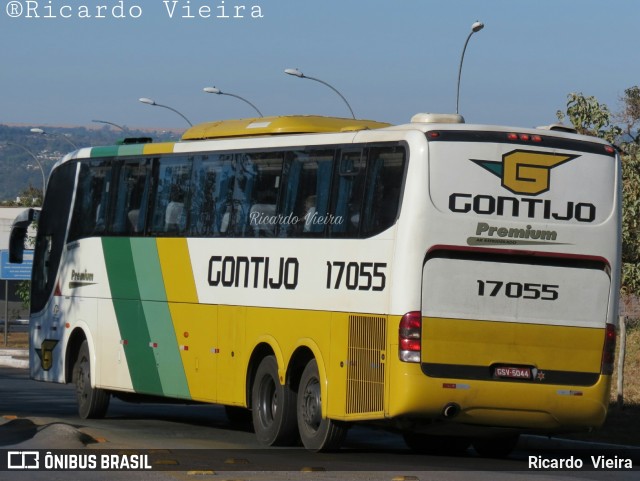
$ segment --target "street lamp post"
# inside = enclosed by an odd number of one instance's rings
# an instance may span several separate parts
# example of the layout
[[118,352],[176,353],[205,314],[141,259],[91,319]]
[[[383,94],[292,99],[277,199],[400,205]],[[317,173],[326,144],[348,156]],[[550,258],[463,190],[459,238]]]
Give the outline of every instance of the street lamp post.
[[176,113],[182,117],[189,125],[189,126],[193,126],[193,125],[186,116],[185,116],[174,108],[164,105],[156,103],[153,99],[142,97],[144,98],[138,98],[140,102],[148,105],[162,107],[170,110]]
[[32,157],[38,166],[40,170],[42,177],[42,195],[44,201],[44,197],[46,188],[46,179],[43,166],[35,154],[30,150],[24,146],[20,144],[13,142],[5,142],[4,145],[9,145],[17,147],[21,149],[26,153]]
[[457,84],[456,109],[456,114],[460,113],[459,112],[459,102],[460,84],[461,76],[463,61],[468,42],[473,34],[483,29],[485,25],[481,22],[477,21],[471,25],[471,31],[467,37],[464,45],[460,61],[459,68]]
[[113,126],[125,132],[127,131],[127,129],[115,123],[103,120],[92,120],[92,122],[97,123],[105,124]]
[[260,110],[252,103],[246,99],[240,96],[222,91],[214,86],[215,87],[207,87],[203,89],[204,92],[214,94],[221,95],[225,95],[229,96],[234,97],[246,103],[252,107],[257,112],[260,117],[264,117]]
[[79,147],[74,143],[66,136],[62,134],[48,132],[40,128],[32,128],[29,130],[33,133],[46,136],[50,136],[59,137],[68,142],[76,151]]
[[356,118],[352,109],[350,105],[344,96],[335,88],[326,82],[322,80],[312,77],[304,75],[301,71],[297,69],[288,68],[284,70],[286,74],[300,78],[304,78],[316,81],[328,87],[334,91],[344,102],[347,106],[354,120]]

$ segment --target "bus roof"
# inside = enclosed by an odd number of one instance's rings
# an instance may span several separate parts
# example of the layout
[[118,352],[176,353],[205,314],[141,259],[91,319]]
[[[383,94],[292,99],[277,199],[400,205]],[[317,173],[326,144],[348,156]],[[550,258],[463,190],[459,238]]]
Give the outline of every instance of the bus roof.
[[182,140],[199,140],[219,138],[256,136],[261,135],[294,134],[313,133],[344,132],[383,128],[391,125],[383,122],[332,117],[294,115],[296,116],[274,116],[209,122],[197,125],[187,130],[182,136]]

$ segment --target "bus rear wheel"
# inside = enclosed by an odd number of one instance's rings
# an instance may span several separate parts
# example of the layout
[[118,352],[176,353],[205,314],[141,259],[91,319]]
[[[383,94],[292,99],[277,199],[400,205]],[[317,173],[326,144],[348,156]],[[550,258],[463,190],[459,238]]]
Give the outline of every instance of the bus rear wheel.
[[322,404],[320,378],[316,360],[312,359],[305,367],[300,380],[297,403],[297,415],[299,434],[305,449],[315,452],[337,450],[346,435],[348,429],[346,424],[322,417]]
[[109,392],[102,389],[93,388],[91,384],[91,370],[89,349],[86,339],[81,345],[73,368],[72,379],[75,385],[76,397],[78,405],[78,414],[82,419],[101,418],[105,416],[109,405],[110,397]]
[[256,372],[255,378],[252,389],[252,417],[254,429],[259,442],[264,445],[278,445],[283,446],[296,444],[297,440],[297,434],[295,412],[295,394],[291,389],[288,383],[282,385],[279,380],[277,361],[274,356],[267,356],[261,362]]

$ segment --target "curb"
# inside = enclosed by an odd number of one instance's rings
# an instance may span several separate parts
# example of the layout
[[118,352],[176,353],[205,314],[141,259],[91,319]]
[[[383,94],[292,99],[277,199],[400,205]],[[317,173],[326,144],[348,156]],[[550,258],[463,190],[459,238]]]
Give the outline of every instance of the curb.
[[0,366],[5,367],[22,368],[26,369],[29,365],[29,354],[27,349],[0,349]]

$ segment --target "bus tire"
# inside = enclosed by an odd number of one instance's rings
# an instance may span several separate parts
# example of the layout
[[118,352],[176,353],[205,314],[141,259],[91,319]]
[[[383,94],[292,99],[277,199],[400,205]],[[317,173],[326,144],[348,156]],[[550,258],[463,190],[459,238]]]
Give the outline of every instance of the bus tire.
[[254,429],[258,440],[261,444],[270,446],[275,445],[284,446],[297,444],[297,432],[295,412],[295,394],[291,389],[288,383],[282,385],[279,380],[277,361],[274,356],[267,356],[261,362],[257,369],[252,389],[252,417]]
[[302,443],[307,450],[316,452],[338,450],[348,430],[347,424],[322,417],[322,404],[319,373],[316,360],[312,359],[305,367],[300,380],[297,403],[297,415],[298,427]]
[[442,455],[451,455],[455,456],[464,454],[467,450],[471,443],[470,439],[464,437],[450,436],[438,436],[421,433],[412,432],[408,431],[403,433],[403,437],[406,444],[411,450],[419,454]]
[[108,409],[110,398],[109,392],[101,389],[91,387],[91,370],[89,349],[86,339],[81,345],[73,368],[72,379],[75,386],[76,398],[78,405],[78,414],[83,419],[95,419],[104,417]]
[[494,458],[505,458],[509,456],[518,443],[519,437],[518,433],[513,435],[490,438],[480,438],[473,441],[473,446],[475,450],[481,457]]

